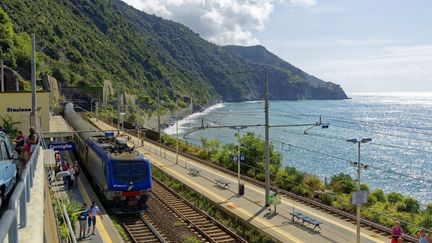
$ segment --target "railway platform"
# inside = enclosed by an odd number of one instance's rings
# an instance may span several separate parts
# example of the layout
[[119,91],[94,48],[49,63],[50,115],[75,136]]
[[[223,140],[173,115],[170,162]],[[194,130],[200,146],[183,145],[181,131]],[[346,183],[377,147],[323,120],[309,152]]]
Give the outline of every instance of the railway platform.
[[[245,184],[246,187],[244,196],[237,195],[237,178],[203,164],[179,155],[178,163],[176,164],[176,154],[149,142],[145,142],[143,146],[139,148],[139,151],[149,158],[153,164],[194,190],[203,195],[217,204],[224,210],[235,215],[271,236],[281,242],[356,242],[356,225],[352,223],[322,211],[297,202],[285,197],[282,198],[282,202],[277,208],[277,214],[265,207],[264,196],[264,189],[258,186],[248,183]],[[299,212],[322,222],[321,231],[313,231],[310,227],[304,226],[298,223],[292,222],[290,213]],[[390,239],[383,236],[375,232],[362,228],[361,242],[389,242]],[[114,130],[116,129],[105,123],[93,119],[92,122],[102,130]],[[220,187],[215,185],[215,181],[221,178],[229,182],[230,187]],[[194,176],[190,174],[190,168],[194,168],[200,171],[199,175]],[[138,139],[130,134],[135,144],[138,144]]]
[[[93,200],[95,201],[99,208],[102,215],[102,219],[98,214],[96,224],[95,235],[92,235],[92,230],[90,230],[90,234],[86,234],[85,239],[78,240],[79,236],[79,225],[76,221],[75,230],[75,236],[79,242],[111,243],[124,242],[111,220],[104,207],[103,207],[96,194],[93,190],[85,174],[81,172],[78,178],[74,183],[73,187],[69,190],[66,183],[64,183],[62,179],[55,181],[51,183],[51,191],[58,194],[62,198],[63,202],[68,201],[76,205],[82,206],[83,202],[86,202],[89,206]],[[72,152],[60,152],[61,156],[70,164],[76,160]]]

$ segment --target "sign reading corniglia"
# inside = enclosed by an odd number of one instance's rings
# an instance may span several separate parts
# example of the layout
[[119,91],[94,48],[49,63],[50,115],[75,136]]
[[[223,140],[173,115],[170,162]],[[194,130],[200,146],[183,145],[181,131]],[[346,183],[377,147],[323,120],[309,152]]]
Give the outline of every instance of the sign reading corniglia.
[[67,151],[65,150],[72,151],[76,151],[76,144],[73,142],[66,142],[62,143],[52,143],[48,144],[48,148],[52,149],[56,151]]

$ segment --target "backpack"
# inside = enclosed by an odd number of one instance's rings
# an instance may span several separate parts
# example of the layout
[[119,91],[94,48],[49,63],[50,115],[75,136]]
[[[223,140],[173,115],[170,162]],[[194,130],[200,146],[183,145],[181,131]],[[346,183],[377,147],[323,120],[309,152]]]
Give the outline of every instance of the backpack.
[[78,220],[81,221],[88,219],[87,218],[87,211],[84,211],[80,213],[78,217]]

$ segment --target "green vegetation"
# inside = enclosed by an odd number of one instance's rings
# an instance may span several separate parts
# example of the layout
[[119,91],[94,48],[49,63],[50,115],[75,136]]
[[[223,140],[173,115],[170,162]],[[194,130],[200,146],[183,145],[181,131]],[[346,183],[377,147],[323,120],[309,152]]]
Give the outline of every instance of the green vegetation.
[[129,240],[129,238],[126,232],[117,216],[112,214],[111,216],[110,214],[110,218],[114,226],[119,233],[123,240]]
[[[92,95],[89,88],[102,86],[105,80],[110,80],[116,89],[122,89],[130,94],[136,95],[139,104],[148,107],[155,106],[156,92],[160,90],[162,99],[169,106],[174,106],[175,101],[181,101],[181,97],[191,97],[196,105],[220,98],[228,101],[258,99],[262,97],[263,77],[262,71],[234,75],[230,73],[261,68],[260,64],[242,57],[233,51],[206,41],[184,25],[141,12],[118,0],[93,1],[89,0],[28,1],[22,0],[2,0],[0,4],[0,58],[4,59],[6,64],[19,72],[24,78],[29,79],[30,61],[30,33],[35,33],[37,39],[39,72],[43,66],[44,72],[54,77],[64,86],[78,87],[85,93]],[[289,99],[306,98],[328,98],[336,94],[333,98],[341,98],[344,94],[342,89],[329,86],[318,90],[310,84],[310,80],[305,74],[290,66],[272,68],[270,77],[278,81],[271,84],[271,91],[280,98]],[[288,91],[283,93],[278,93],[278,89]]]
[[[317,176],[298,171],[293,167],[288,167],[282,168],[282,159],[281,154],[276,151],[271,146],[271,178],[272,184],[280,188],[306,197],[318,199],[322,202],[338,209],[353,213],[355,212],[355,208],[351,203],[351,193],[357,190],[357,183],[348,175],[342,173],[332,176],[328,185],[323,184]],[[427,205],[426,209],[422,209],[416,199],[394,192],[386,194],[380,189],[370,190],[368,184],[362,184],[360,189],[369,191],[368,204],[363,207],[361,212],[364,217],[372,221],[391,227],[394,223],[396,219],[405,222],[410,222],[410,224],[402,224],[406,233],[414,235],[419,229],[412,224],[428,228],[432,227],[432,204]],[[234,171],[237,171],[237,165],[231,159],[232,155],[237,154],[237,144],[226,144],[221,146],[219,141],[201,138],[202,147],[200,147],[188,144],[181,140],[178,147],[183,151],[190,153]],[[264,141],[252,133],[248,133],[241,137],[241,153],[248,158],[242,166],[242,174],[259,180],[264,181]],[[163,140],[167,145],[175,146],[175,138],[164,135]]]
[[[69,239],[70,236],[66,221],[63,212],[62,204],[57,200],[53,200],[54,204],[55,213],[58,224],[60,230],[60,234],[62,239]],[[69,217],[69,218],[73,231],[76,231],[75,226],[77,225],[78,219],[78,213],[82,210],[80,204],[72,201],[65,204],[66,211]],[[57,196],[52,193],[52,198]]]
[[[172,189],[179,193],[189,201],[201,209],[224,225],[228,227],[241,236],[249,242],[275,242],[273,239],[246,224],[242,221],[225,213],[218,207],[206,198],[200,194],[190,189],[180,182],[170,177],[156,167],[152,167],[152,174],[157,178],[167,185]],[[196,242],[194,241],[184,241],[187,242]]]
[[18,133],[18,129],[14,127],[19,124],[21,123],[19,122],[13,121],[12,117],[9,115],[5,115],[7,116],[0,116],[0,119],[1,125],[4,131],[12,138],[16,137]]
[[186,237],[183,241],[183,243],[199,243],[201,242],[197,237],[193,236],[190,236]]

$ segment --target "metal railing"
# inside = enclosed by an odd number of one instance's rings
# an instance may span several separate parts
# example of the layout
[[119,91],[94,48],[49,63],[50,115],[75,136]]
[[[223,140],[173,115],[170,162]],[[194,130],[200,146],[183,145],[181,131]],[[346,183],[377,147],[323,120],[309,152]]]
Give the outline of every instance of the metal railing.
[[27,226],[27,203],[30,202],[31,195],[30,190],[33,186],[33,181],[37,164],[38,158],[40,153],[41,147],[39,142],[36,146],[30,158],[27,162],[22,172],[18,182],[10,198],[8,208],[4,213],[0,220],[0,242],[4,242],[7,234],[8,236],[8,243],[19,243],[18,234],[18,229],[23,228]]

